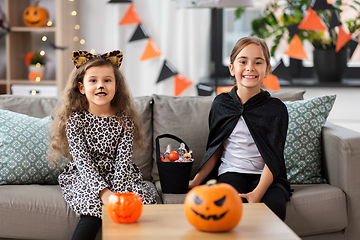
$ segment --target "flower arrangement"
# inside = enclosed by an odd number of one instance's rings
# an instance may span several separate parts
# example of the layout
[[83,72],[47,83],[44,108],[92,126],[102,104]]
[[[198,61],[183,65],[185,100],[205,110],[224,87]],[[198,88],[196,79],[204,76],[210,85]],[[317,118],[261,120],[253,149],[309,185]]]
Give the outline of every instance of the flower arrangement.
[[[315,49],[335,49],[339,32],[339,25],[343,26],[353,38],[358,38],[360,34],[360,2],[355,0],[285,0],[272,0],[271,2],[267,3],[264,12],[257,18],[252,21],[252,34],[264,39],[272,39],[273,43],[271,50],[271,54],[273,57],[282,37],[286,38],[289,43],[291,39],[290,28],[300,23],[306,15],[309,8],[314,6],[318,1],[324,6],[313,10],[325,25],[328,30],[318,31],[297,29],[297,34],[302,41],[306,40],[310,42]],[[341,22],[340,17],[341,13],[347,8],[346,17],[349,19]]]
[[37,52],[39,51],[34,51],[27,53],[24,58],[25,58],[26,66],[33,65],[34,65],[38,66],[45,65],[47,60],[48,60],[45,55],[45,52],[43,51]]

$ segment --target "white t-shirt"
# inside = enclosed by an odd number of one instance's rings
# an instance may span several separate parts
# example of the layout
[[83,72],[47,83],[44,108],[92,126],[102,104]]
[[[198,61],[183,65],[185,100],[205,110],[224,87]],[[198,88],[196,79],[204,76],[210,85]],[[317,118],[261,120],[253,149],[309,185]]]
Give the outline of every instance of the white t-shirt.
[[250,173],[253,174],[261,174],[264,167],[265,163],[261,156],[255,143],[242,116],[241,116],[237,124],[228,138],[224,141],[223,145],[224,149],[221,158],[222,162],[220,166],[218,171],[218,175],[228,172]]

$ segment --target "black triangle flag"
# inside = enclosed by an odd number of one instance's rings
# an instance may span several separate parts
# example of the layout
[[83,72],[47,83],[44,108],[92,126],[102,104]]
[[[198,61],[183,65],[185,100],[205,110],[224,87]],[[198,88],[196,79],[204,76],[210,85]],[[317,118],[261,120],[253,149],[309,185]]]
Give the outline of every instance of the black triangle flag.
[[174,67],[166,60],[164,60],[164,62],[161,72],[157,81],[157,83],[161,81],[170,77],[178,74]]
[[149,36],[146,31],[145,27],[141,24],[139,24],[132,37],[129,42],[130,42],[143,39],[149,38]]
[[313,0],[311,4],[312,5],[310,5],[313,10],[321,10],[330,9],[334,9],[334,7],[330,4],[328,4],[327,0]]
[[272,71],[272,74],[280,78],[291,81],[292,79],[290,72],[288,67],[286,67],[281,59],[276,65]]
[[199,84],[201,83],[197,84],[198,96],[209,96],[214,92],[213,88],[207,85],[203,84]]
[[290,38],[291,40],[294,36],[294,35],[299,33],[300,29],[298,29],[298,25],[300,24],[295,24],[287,26],[288,31],[289,31]]
[[332,13],[330,21],[330,25],[329,28],[332,29],[337,26],[341,25],[343,23],[341,23],[339,15],[337,11],[335,10],[333,10]]
[[348,42],[349,44],[350,52],[349,56],[350,56],[349,58],[350,60],[354,52],[358,45],[358,40],[353,38],[354,39],[352,39]]
[[130,3],[133,1],[131,0],[111,0],[107,3]]

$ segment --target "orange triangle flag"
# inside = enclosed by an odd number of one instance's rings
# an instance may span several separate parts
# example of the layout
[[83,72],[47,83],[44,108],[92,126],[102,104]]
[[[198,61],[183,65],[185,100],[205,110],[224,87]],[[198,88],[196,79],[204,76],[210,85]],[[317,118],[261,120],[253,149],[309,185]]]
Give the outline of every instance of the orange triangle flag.
[[352,34],[351,33],[347,33],[344,29],[342,25],[339,26],[339,31],[337,40],[335,52],[338,52],[347,42],[351,40],[352,36]]
[[175,76],[175,90],[174,92],[175,96],[178,96],[186,89],[192,84],[192,81],[191,81],[183,76],[184,75],[178,74],[176,75]]
[[284,53],[285,55],[286,53],[289,57],[299,59],[308,59],[308,58],[305,51],[303,47],[303,45],[298,35],[296,33],[290,42],[289,47]]
[[269,74],[268,77],[264,78],[263,83],[262,85],[266,88],[273,91],[279,91],[280,89],[280,85],[278,79],[278,77],[272,74]]
[[230,92],[231,90],[234,86],[223,86],[221,87],[217,87],[217,92],[218,94]]
[[133,4],[131,3],[127,11],[120,22],[119,21],[119,25],[134,24],[140,24],[141,22],[141,21]]
[[157,57],[161,55],[161,53],[160,51],[153,41],[149,37],[148,42],[145,51],[144,51],[142,56],[140,60],[141,61],[148,59]]
[[323,21],[319,18],[315,11],[310,7],[309,7],[304,17],[298,26],[298,29],[306,30],[310,30],[317,31],[315,30],[323,31],[327,30],[327,28]]

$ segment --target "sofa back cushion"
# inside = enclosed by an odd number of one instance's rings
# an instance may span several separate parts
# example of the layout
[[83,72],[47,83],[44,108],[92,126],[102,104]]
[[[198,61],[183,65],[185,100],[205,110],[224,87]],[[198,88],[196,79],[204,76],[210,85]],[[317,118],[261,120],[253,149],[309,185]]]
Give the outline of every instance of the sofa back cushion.
[[145,133],[145,143],[146,145],[142,152],[134,145],[134,151],[132,160],[140,169],[143,175],[144,180],[151,181],[152,163],[152,145],[153,137],[152,114],[152,97],[148,96],[142,97],[135,97],[134,100],[135,106],[140,116],[142,124],[143,129]]
[[[194,162],[192,168],[191,179],[192,179],[205,153],[209,129],[208,128],[208,116],[211,105],[214,98],[213,96],[206,97],[202,96],[191,96],[177,97],[153,95],[153,139],[162,134],[172,134],[182,139],[189,147],[193,152]],[[305,90],[289,90],[283,91],[271,92],[271,95],[280,99],[283,101],[289,101],[302,100]],[[170,139],[160,139],[160,153],[166,152],[165,151],[167,144],[171,144],[173,150],[177,150],[179,143]],[[154,159],[152,175],[153,180],[159,180],[158,171],[156,163],[155,141],[153,141],[153,159]]]
[[[210,107],[214,97],[210,96],[209,97],[193,96],[177,97],[153,95],[153,137],[155,140],[157,136],[164,134],[172,134],[182,139],[193,152],[194,164],[193,162],[191,177],[192,178],[202,159],[205,153],[208,134],[208,116]],[[179,147],[179,143],[169,139],[160,139],[160,153],[166,152],[165,151],[167,144],[171,144],[173,150],[177,150]],[[156,166],[155,143],[153,141],[153,153],[154,165],[152,175],[154,180],[159,180],[157,165]]]
[[30,116],[39,118],[43,118],[47,116],[50,116],[52,112],[56,105],[58,98],[56,97],[51,97],[31,96],[27,96],[5,95],[0,95],[0,109],[7,110],[23,114]]

